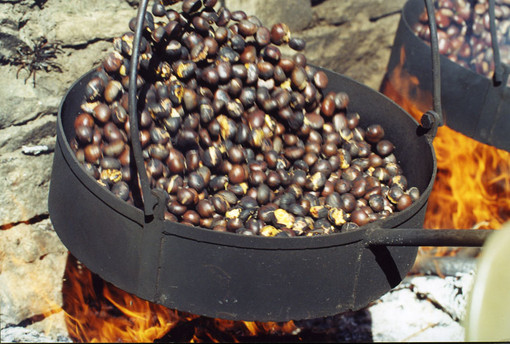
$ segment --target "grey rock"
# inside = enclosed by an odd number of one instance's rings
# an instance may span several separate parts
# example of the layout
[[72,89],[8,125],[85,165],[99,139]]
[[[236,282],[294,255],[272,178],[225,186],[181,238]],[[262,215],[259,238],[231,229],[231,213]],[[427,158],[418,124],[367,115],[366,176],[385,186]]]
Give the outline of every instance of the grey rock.
[[[99,66],[104,58],[108,53],[108,52],[113,50],[112,43],[107,41],[98,41],[87,45],[86,49],[69,49],[72,53],[61,57],[62,64],[66,66],[64,72],[56,75],[58,81],[66,86],[66,90],[70,88],[72,84],[80,77],[92,69]],[[60,96],[60,101],[64,97],[65,92],[62,92]]]
[[[100,61],[100,57],[107,54],[95,53],[93,48],[86,50],[86,54],[80,54],[81,49],[90,43],[99,42],[94,46],[103,46],[99,49],[105,53],[105,45],[111,46],[111,40],[129,30],[128,23],[131,18],[136,15],[136,11],[123,0],[103,1],[70,1],[55,0],[40,9],[36,8],[19,15],[20,9],[16,10],[0,4],[0,8],[11,15],[12,19],[1,15],[0,21],[7,23],[6,28],[0,30],[0,57],[3,64],[0,68],[0,72],[3,76],[0,81],[0,97],[3,101],[0,105],[0,129],[25,123],[43,114],[56,113],[61,99],[65,91],[76,78],[87,71]],[[63,51],[56,54],[57,58],[50,61],[60,65],[61,73],[55,67],[50,71],[36,70],[35,75],[29,66],[13,65],[12,62],[18,48],[25,46],[33,47],[35,41],[40,37],[44,37],[51,43],[56,43],[63,47]],[[78,47],[78,56],[72,57],[73,47]],[[83,61],[76,58],[80,56],[88,55]],[[15,27],[18,22],[19,28]]]
[[10,153],[2,154],[0,158],[0,194],[0,225],[4,225],[27,221],[39,215],[48,213],[47,206],[47,202],[53,157],[53,154],[47,154],[36,156],[30,156],[23,154],[21,150]]
[[[64,93],[65,87],[52,77],[59,73],[55,72],[48,73],[39,71],[36,75],[37,79],[37,86],[33,87],[31,76],[24,70],[19,72],[19,79],[17,76],[17,67],[5,65],[7,66],[0,66],[0,73],[3,77],[0,80],[0,98],[2,101],[0,104],[0,130],[12,125],[20,125],[32,120],[44,114],[52,113],[56,113],[60,99],[60,95]],[[29,77],[25,83],[24,79]]]
[[374,0],[361,0],[359,1],[325,1],[313,7],[316,21],[312,27],[299,33],[307,42],[307,46],[304,52],[309,62],[332,70],[350,77],[374,89],[378,90],[381,84],[394,40],[394,33],[397,28],[400,15],[394,14],[371,22],[369,18],[377,14],[390,13],[404,6],[405,0],[390,1]]
[[[0,190],[3,190],[0,194],[0,226],[29,220],[34,217],[43,214],[47,214],[47,197],[53,156],[52,152],[55,142],[56,116],[48,115],[36,119],[24,125],[9,127],[0,131]],[[31,147],[46,146],[46,151],[40,151],[38,155],[32,154],[27,154]]]
[[5,64],[9,63],[14,60],[17,54],[17,49],[23,46],[27,46],[26,43],[21,40],[16,36],[12,34],[5,32],[0,32],[0,63]]
[[99,39],[108,39],[126,30],[130,16],[134,16],[135,12],[125,1],[119,0],[104,1],[92,0],[88,1],[84,0],[73,1],[57,0],[52,0],[51,3],[47,3],[42,9],[33,9],[35,13],[25,14],[26,23],[21,30],[20,37],[30,40],[44,35],[49,41],[57,40],[61,41],[63,45],[76,45]]
[[[8,65],[0,66],[0,72],[4,77],[0,79],[0,113],[0,130],[13,126],[20,126],[48,114],[56,114],[61,101],[66,91],[76,79],[94,67],[98,66],[102,59],[106,55],[107,49],[111,48],[111,42],[98,42],[91,45],[87,53],[80,51],[70,56],[65,56],[58,60],[59,64],[63,66],[62,73],[55,71],[46,72],[41,70],[36,73],[36,85],[33,87],[32,78],[26,70],[21,70],[17,76],[17,67]],[[0,137],[0,142],[4,140]]]
[[62,41],[64,45],[79,45],[99,40],[109,40],[120,35],[129,30],[128,24],[130,19],[137,14],[133,9],[129,8],[109,8],[93,10],[88,11],[88,15],[84,15],[79,13],[67,14],[65,18],[61,16],[55,19],[55,36],[56,40]]
[[33,225],[20,224],[9,229],[0,231],[0,322],[3,328],[10,324],[16,325],[28,318],[51,311],[58,311],[62,306],[62,280],[67,258],[67,250],[63,245],[52,227],[50,221],[47,219]]
[[23,148],[23,146],[35,146],[39,144],[44,140],[49,138],[54,139],[56,132],[56,116],[50,115],[42,116],[21,126],[11,126],[4,129],[0,130],[0,154],[13,152]]
[[255,15],[262,21],[265,26],[270,28],[273,25],[280,22],[286,23],[292,31],[299,31],[305,29],[312,23],[313,17],[313,13],[310,0],[288,0],[284,1],[278,0],[226,0],[225,4],[231,11],[238,10],[243,10],[249,15]]

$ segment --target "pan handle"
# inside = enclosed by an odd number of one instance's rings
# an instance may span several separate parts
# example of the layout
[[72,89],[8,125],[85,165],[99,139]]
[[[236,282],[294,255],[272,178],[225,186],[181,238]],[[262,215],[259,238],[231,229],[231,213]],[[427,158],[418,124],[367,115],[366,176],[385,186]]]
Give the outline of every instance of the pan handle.
[[431,229],[387,228],[376,228],[372,229],[368,229],[365,238],[366,246],[441,246],[464,247],[479,247],[483,245],[486,240],[493,232],[492,230],[456,229],[441,229],[437,230]]

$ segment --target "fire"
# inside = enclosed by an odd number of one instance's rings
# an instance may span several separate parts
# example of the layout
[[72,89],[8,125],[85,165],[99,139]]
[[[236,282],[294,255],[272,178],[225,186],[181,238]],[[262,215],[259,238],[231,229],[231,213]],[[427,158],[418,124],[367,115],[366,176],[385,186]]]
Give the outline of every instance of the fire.
[[[445,127],[440,132],[434,141],[438,162],[438,177],[429,201],[429,207],[426,217],[429,228],[472,228],[497,229],[510,218],[510,153],[475,141]],[[450,216],[444,216],[446,207]]]
[[66,322],[70,337],[76,342],[151,342],[165,334],[173,326],[177,323],[176,315],[168,309],[134,297],[113,286],[109,285],[94,277],[91,272],[70,256],[66,269],[63,289],[64,297],[64,309],[66,313]]
[[64,310],[66,314],[66,323],[70,338],[77,342],[153,342],[158,340],[176,342],[238,342],[242,339],[264,335],[283,335],[290,334],[295,335],[299,331],[292,321],[284,323],[268,322],[252,322],[236,321],[208,318],[168,309],[164,307],[141,299],[118,288],[106,282],[83,266],[73,257],[69,256],[63,289],[64,299]]
[[[429,200],[424,227],[434,229],[446,228],[463,229],[473,228],[488,229],[499,229],[503,223],[510,219],[510,153],[479,142],[451,129],[447,125],[439,128],[433,143],[437,158],[438,172]],[[402,46],[400,58],[400,63],[390,74],[383,84],[382,91],[385,95],[392,99],[418,120],[425,111],[430,110],[432,95],[420,88],[418,79],[403,68],[405,57],[405,52]]]
[[[300,340],[300,330],[294,322],[279,323],[243,322],[208,318],[176,311],[142,300],[107,283],[92,273],[71,257],[66,268],[66,281],[63,288],[65,304],[66,321],[70,337],[77,342],[152,342],[156,341],[187,342],[238,342],[266,336],[291,336],[295,340]],[[439,129],[433,143],[437,155],[438,173],[428,204],[424,227],[434,229],[449,228],[464,229],[469,228],[496,229],[510,219],[510,153],[478,142],[444,126]],[[384,92],[418,120],[432,103],[430,94],[420,89],[418,79],[402,68],[406,56],[402,50],[400,65],[395,68],[382,88]]]

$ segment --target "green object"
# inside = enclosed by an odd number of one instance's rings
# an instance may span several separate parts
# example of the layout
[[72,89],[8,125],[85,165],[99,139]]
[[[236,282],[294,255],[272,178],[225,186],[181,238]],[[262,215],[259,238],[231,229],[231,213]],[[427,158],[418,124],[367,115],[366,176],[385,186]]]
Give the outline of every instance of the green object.
[[464,324],[466,330],[465,341],[510,341],[510,222],[506,222],[501,229],[496,231],[488,238],[483,247],[482,254],[479,259],[475,280],[468,305],[467,314]]

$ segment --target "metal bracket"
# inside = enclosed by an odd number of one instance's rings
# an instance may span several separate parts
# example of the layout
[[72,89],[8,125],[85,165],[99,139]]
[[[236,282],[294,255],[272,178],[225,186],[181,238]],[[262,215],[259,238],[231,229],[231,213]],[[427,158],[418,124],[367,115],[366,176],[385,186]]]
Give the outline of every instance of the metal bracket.
[[438,127],[444,125],[444,119],[441,104],[441,77],[440,58],[438,44],[437,28],[435,18],[434,7],[431,0],[425,0],[425,3],[429,21],[431,41],[431,49],[433,84],[433,103],[434,111],[431,110],[426,112],[421,119],[421,126],[429,131],[425,134],[431,143],[436,135]]
[[437,133],[438,127],[442,125],[442,121],[441,117],[434,111],[430,110],[425,113],[422,116],[420,120],[421,124],[421,127],[427,130],[428,131],[424,134],[431,143],[435,137]]
[[163,221],[164,219],[164,214],[166,209],[166,205],[169,197],[167,193],[160,189],[152,189],[151,192],[153,196],[156,200],[154,206],[153,204],[153,208],[154,220]]

